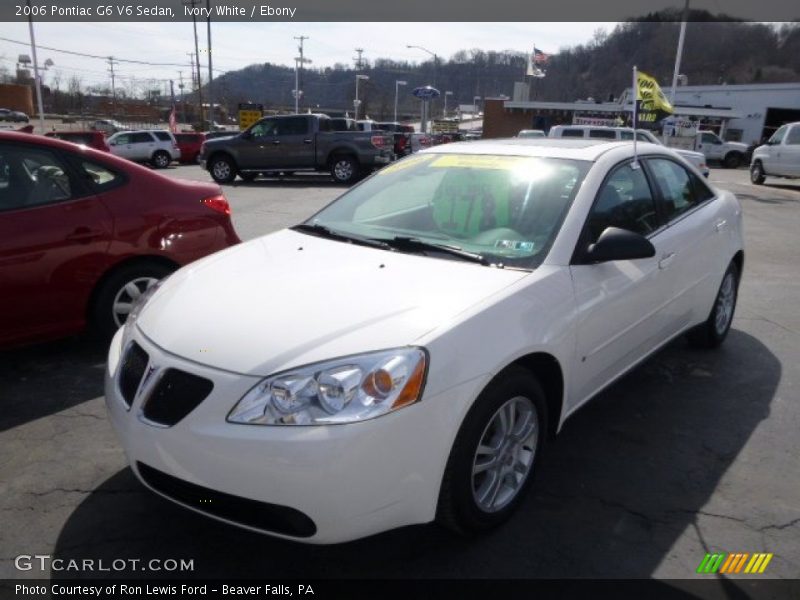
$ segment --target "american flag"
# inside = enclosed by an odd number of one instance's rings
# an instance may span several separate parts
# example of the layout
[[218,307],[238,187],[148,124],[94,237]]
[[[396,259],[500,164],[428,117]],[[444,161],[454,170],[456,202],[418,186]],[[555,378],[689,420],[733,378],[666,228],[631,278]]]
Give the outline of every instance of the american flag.
[[534,47],[533,54],[533,60],[534,64],[546,64],[549,60],[550,56],[537,48]]

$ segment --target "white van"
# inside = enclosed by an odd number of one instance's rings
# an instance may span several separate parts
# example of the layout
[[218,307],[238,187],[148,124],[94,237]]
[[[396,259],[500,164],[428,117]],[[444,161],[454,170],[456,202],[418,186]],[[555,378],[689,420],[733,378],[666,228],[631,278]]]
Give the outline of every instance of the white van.
[[[612,141],[633,140],[634,130],[628,127],[614,127],[579,125],[559,125],[551,127],[547,137],[556,138],[598,139]],[[700,171],[705,177],[709,176],[710,171],[706,163],[705,155],[695,151],[672,148],[675,152]],[[635,136],[638,141],[664,145],[651,131],[638,129]]]

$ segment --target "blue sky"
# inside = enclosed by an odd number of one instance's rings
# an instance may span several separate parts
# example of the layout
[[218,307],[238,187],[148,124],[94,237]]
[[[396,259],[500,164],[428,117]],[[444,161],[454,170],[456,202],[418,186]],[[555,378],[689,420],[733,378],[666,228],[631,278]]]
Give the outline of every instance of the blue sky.
[[[235,70],[254,63],[268,62],[291,65],[298,51],[294,36],[306,35],[305,56],[313,61],[312,67],[332,66],[336,62],[352,65],[356,47],[364,48],[364,59],[389,58],[419,62],[428,61],[430,56],[419,50],[405,48],[407,44],[424,46],[441,57],[448,58],[459,49],[507,50],[528,51],[533,44],[548,53],[590,40],[597,29],[612,30],[615,23],[252,23],[212,22],[212,41],[215,71]],[[35,23],[36,40],[38,45],[98,55],[184,65],[172,67],[150,67],[143,65],[120,64],[116,70],[123,83],[127,79],[178,79],[178,71],[182,69],[184,80],[189,78],[188,53],[195,49],[191,22],[174,23]],[[75,73],[82,78],[84,85],[108,83],[107,65],[103,60],[86,58],[40,49],[37,56],[40,64],[50,57],[56,65],[44,76],[47,83],[56,71],[64,81]],[[30,54],[30,47],[0,41],[0,66],[14,70],[18,54]],[[1,37],[29,42],[27,23],[2,23]],[[206,26],[198,22],[201,56],[206,50]]]

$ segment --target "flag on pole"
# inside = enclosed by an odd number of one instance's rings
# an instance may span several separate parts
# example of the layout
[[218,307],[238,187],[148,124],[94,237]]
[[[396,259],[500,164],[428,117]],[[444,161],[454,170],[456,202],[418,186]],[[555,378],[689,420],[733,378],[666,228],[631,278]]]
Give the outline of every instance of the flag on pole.
[[549,60],[549,56],[534,46],[533,50],[529,57],[526,74],[528,76],[539,78],[545,77],[546,73],[541,66],[546,64]]
[[169,129],[171,133],[177,133],[177,127],[176,120],[175,107],[173,104],[169,117]]
[[655,78],[640,71],[635,71],[634,83],[635,89],[635,93],[634,102],[639,104],[636,110],[636,114],[640,123],[644,126],[650,128],[654,128],[658,122],[668,115],[672,114],[674,111],[673,107],[662,91]]

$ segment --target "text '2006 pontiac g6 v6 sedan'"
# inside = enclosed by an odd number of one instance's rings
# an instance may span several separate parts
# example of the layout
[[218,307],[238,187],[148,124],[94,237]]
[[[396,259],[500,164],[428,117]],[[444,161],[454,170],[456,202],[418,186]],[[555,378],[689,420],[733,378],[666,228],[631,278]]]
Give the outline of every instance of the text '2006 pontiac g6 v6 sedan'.
[[147,291],[111,343],[106,379],[107,408],[134,472],[149,488],[180,504],[229,523],[283,537],[317,543],[341,542],[404,525],[436,520],[462,533],[484,531],[506,520],[522,502],[544,444],[582,404],[676,336],[687,334],[692,342],[712,348],[723,341],[731,325],[744,258],[740,206],[734,195],[715,188],[671,150],[651,144],[610,143],[564,140],[509,140],[441,145],[392,164],[351,189],[303,224],[250,241],[188,265]]

